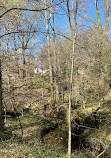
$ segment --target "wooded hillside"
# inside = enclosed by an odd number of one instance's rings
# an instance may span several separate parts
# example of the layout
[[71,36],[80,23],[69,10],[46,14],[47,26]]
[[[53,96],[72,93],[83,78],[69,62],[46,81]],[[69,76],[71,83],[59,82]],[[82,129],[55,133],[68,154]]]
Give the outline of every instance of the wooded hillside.
[[0,157],[15,158],[15,157],[54,158],[58,157],[63,158],[111,158],[111,26],[111,0],[89,0],[85,1],[81,0],[24,0],[0,0],[0,18],[1,24],[0,44],[1,48],[0,55]]

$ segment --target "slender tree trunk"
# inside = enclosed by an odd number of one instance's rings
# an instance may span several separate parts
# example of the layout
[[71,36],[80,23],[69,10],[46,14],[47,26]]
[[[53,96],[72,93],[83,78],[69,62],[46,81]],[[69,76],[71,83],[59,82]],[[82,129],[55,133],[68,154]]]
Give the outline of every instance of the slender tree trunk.
[[26,49],[22,48],[22,58],[23,70],[23,78],[27,77],[26,76],[25,63],[26,65],[25,58],[25,50]]
[[105,0],[102,1],[104,2],[106,9],[106,13],[105,26],[105,33],[108,34],[109,21],[109,12],[110,8],[109,4],[110,0],[105,1]]
[[25,65],[26,64],[25,61],[25,52],[24,39],[24,35],[22,35],[22,58],[23,70],[23,80],[26,76]]
[[[57,56],[56,47],[56,40],[55,31],[54,18],[55,20],[54,15],[54,9],[52,6],[52,23],[53,37],[53,45],[54,59],[54,64],[55,78],[55,86],[56,84],[55,93],[55,101],[58,102],[59,98],[59,90],[58,79],[57,75],[58,75],[57,60]],[[53,5],[53,0],[51,0],[51,4]]]
[[[48,50],[48,54],[49,68],[50,79],[51,89],[51,106],[54,106],[54,88],[53,81],[53,77],[52,64],[51,59],[50,46],[50,41],[49,28],[49,21],[47,11],[46,9],[45,13],[46,23],[47,37],[47,42]],[[47,0],[45,0],[45,8],[47,8]]]
[[23,32],[22,36],[22,40],[19,41],[21,41],[22,51],[22,65],[23,67],[22,74],[23,80],[26,76],[26,72],[25,67],[26,63],[25,58],[25,51],[27,47],[25,44],[24,36],[25,36]]
[[15,56],[15,61],[17,68],[17,70],[16,70],[19,76],[19,59],[17,51],[16,39],[15,34],[14,32],[14,44]]
[[98,83],[98,104],[100,107],[100,83],[101,71],[102,73],[101,68],[101,53],[100,51],[98,58],[98,77],[97,75]]
[[72,93],[73,83],[74,69],[74,65],[75,51],[76,37],[76,31],[75,34],[73,37],[73,45],[72,60],[71,72],[70,77],[70,85],[69,98],[69,102],[68,117],[68,125],[69,129],[68,142],[68,158],[71,158],[71,107]]
[[68,115],[68,158],[71,158],[71,94],[69,94],[69,102]]
[[1,66],[2,68],[1,63],[1,58],[0,61],[0,132],[3,131],[4,124],[3,121],[2,109],[3,107],[2,98],[3,100],[2,95],[2,70]]
[[64,103],[64,87],[62,87],[62,93],[61,91],[62,95],[62,103]]
[[74,28],[72,27],[71,20],[69,5],[69,0],[67,0],[67,6],[68,16],[69,24],[73,40],[73,49],[71,59],[71,69],[70,80],[69,95],[69,101],[68,116],[68,124],[69,130],[68,134],[69,132],[68,137],[68,158],[71,158],[71,106],[72,96],[73,82],[74,78],[73,80],[74,72],[74,67],[75,51],[76,38],[77,34],[77,20],[76,22],[77,16],[78,6],[79,0],[76,0],[75,4],[75,8],[74,10],[73,0],[72,1],[72,6],[73,16]]
[[95,5],[97,17],[98,27],[99,27],[99,31],[102,31],[102,25],[100,15],[98,7],[98,0],[95,0]]
[[[72,92],[72,88],[73,74],[73,67],[74,69],[73,65],[74,67],[73,63],[74,65],[73,54],[75,52],[72,52],[72,56],[71,57],[72,61],[71,72],[70,77],[70,81],[69,86],[70,84],[69,91],[69,100],[68,115],[68,158],[71,158],[71,104]],[[71,32],[71,35],[73,35],[73,30],[71,22],[70,12],[69,5],[69,0],[67,0],[67,6],[68,16],[69,24]]]

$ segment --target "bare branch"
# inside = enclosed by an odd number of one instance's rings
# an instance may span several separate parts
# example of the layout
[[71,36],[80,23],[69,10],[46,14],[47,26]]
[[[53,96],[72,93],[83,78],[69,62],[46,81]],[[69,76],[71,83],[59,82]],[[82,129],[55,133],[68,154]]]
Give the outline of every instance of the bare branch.
[[[6,11],[1,15],[0,14],[0,19],[6,14],[11,11],[16,10],[22,11],[26,11],[39,12],[44,11],[52,7],[52,6],[48,6],[50,7],[39,9],[30,9],[24,8],[20,8],[14,7],[16,8],[11,8]],[[53,6],[56,6],[60,4],[66,2],[64,0],[62,1],[61,2],[54,5]]]
[[107,147],[102,141],[96,138],[92,138],[92,140],[96,140],[97,141],[102,145],[104,149],[100,154],[95,157],[98,158],[106,151],[106,147]]
[[48,9],[49,7],[41,9],[32,9],[20,8],[13,8],[9,9],[6,11],[1,15],[0,14],[0,18],[1,18],[6,14],[11,11],[16,10],[17,10],[21,11],[19,10],[24,11],[33,11],[40,12]]
[[[0,38],[4,37],[8,35],[14,34],[15,32],[15,34],[26,33],[41,33],[45,35],[45,37],[47,32],[43,31],[38,30],[40,31],[35,30],[33,31],[15,31],[6,33],[0,36]],[[72,40],[68,37],[64,35],[59,33],[55,33],[56,35],[61,36],[67,39],[72,42]],[[52,34],[51,32],[50,34]]]
[[98,28],[96,23],[97,22],[92,19],[94,18],[91,18],[84,7],[83,8],[81,4],[81,7],[84,11],[87,16],[87,18],[91,21],[93,21],[91,22],[95,25],[94,26],[96,30]]

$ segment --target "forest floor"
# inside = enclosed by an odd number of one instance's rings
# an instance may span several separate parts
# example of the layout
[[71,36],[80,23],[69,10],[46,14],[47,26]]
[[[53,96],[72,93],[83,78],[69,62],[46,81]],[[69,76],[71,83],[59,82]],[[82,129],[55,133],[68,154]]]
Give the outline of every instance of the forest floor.
[[[64,116],[59,118],[55,117],[51,115],[44,115],[38,112],[36,114],[34,110],[29,110],[28,112],[24,112],[24,116],[20,116],[21,123],[23,128],[23,138],[22,136],[22,132],[18,118],[7,118],[7,121],[5,125],[6,129],[4,135],[4,139],[1,140],[0,145],[0,158],[54,158],[58,157],[63,158],[67,157],[66,152],[67,154],[67,141],[68,129],[66,121],[64,121]],[[97,102],[92,105],[87,104],[85,109],[81,110],[81,107],[77,109],[81,113],[76,113],[72,112],[72,117],[74,114],[76,118],[74,120],[72,119],[72,158],[91,158],[95,157],[103,152],[103,158],[110,158],[111,144],[111,101],[104,101],[101,106],[101,107],[97,113],[96,118],[96,122],[94,116],[92,115],[94,111],[98,108]],[[80,135],[77,138],[76,135]]]

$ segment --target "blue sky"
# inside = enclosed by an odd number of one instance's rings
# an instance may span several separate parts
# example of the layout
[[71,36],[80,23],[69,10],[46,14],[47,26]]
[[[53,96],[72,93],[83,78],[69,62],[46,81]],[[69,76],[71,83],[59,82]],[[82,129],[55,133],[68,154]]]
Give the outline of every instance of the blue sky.
[[[66,10],[66,2],[60,5],[63,7],[65,11],[64,11],[58,7],[56,9],[55,20],[55,32],[61,32],[63,34],[69,35],[70,37],[70,30],[67,16],[65,12]],[[40,28],[42,29],[40,30],[46,31],[45,21],[41,20],[37,13],[33,12],[24,12],[24,16],[27,17],[28,21],[30,22],[34,25]],[[33,53],[35,54],[36,52],[41,50],[44,45],[44,39],[46,42],[46,38],[43,33],[38,35],[34,34],[36,35],[30,40],[29,45],[37,43],[37,45]],[[97,19],[96,14],[95,5],[93,0],[88,0],[90,1],[86,7],[86,9],[89,15],[97,22]],[[77,23],[78,21],[78,25],[82,25],[82,30],[85,31],[89,28],[92,27],[93,27],[93,23],[91,21],[87,21],[83,20],[78,14]],[[105,21],[104,6],[102,2],[102,0],[98,0],[98,4],[101,17],[101,21],[104,28]],[[80,7],[79,9],[79,13],[84,17],[86,16],[84,12],[80,10],[82,9]],[[12,40],[10,42],[10,50],[13,46],[13,43],[11,42]],[[58,3],[58,1],[56,0],[55,3]],[[36,13],[36,19],[34,16]],[[17,36],[16,34],[16,39],[18,40]],[[70,4],[70,9],[71,7],[71,2]],[[58,15],[60,14],[65,14],[63,15]],[[51,27],[50,30],[52,33]],[[26,28],[24,25],[24,29]],[[8,23],[7,21],[6,24]],[[111,21],[110,24],[111,26]],[[109,37],[111,37],[110,35]],[[31,8],[31,5],[30,6]],[[4,34],[4,31],[3,32]],[[11,40],[11,37],[10,38]],[[19,43],[20,45],[20,42]]]
[[[62,16],[64,15],[61,15],[55,14],[55,22],[56,20],[55,25],[55,27],[58,28],[64,32],[64,31],[68,32],[70,30],[69,28],[68,19],[66,15]],[[96,22],[97,24],[97,19],[95,5],[94,1],[90,1],[86,7],[85,7],[87,11],[91,18],[93,18]],[[103,5],[102,0],[98,0],[98,4],[101,18],[101,21],[104,29],[105,22],[104,3]],[[78,14],[77,23],[78,21],[78,25],[82,25],[81,24],[84,26],[87,26],[83,29],[88,29],[88,26],[89,28],[93,26],[93,23],[92,22],[88,20],[86,23],[84,19],[83,21],[82,19]],[[78,12],[84,17],[86,17],[86,15],[83,10],[81,13],[81,8],[79,8]],[[61,14],[65,14],[65,13],[62,9],[62,13],[61,11],[56,11]],[[61,5],[65,8],[66,3],[64,3]],[[70,4],[70,10],[71,8],[71,2]],[[111,21],[110,24],[111,26]]]

